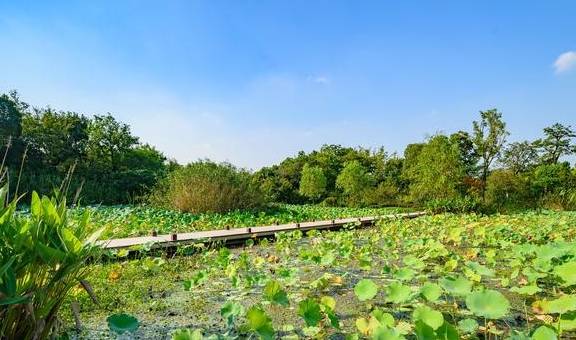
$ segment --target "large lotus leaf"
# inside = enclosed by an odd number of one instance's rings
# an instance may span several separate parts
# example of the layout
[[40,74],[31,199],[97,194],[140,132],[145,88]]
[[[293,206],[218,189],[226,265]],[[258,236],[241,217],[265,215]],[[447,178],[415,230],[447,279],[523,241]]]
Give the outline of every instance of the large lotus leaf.
[[379,309],[376,309],[371,312],[371,316],[375,318],[380,324],[380,325],[385,326],[392,328],[394,326],[394,322],[395,322],[394,318],[391,314],[383,312],[383,311]]
[[576,295],[565,295],[553,300],[547,301],[549,300],[536,301],[535,304],[537,306],[542,310],[542,313],[562,314],[573,311],[576,311]]
[[134,317],[130,315],[126,314],[114,314],[107,318],[108,325],[111,330],[116,333],[121,334],[128,332],[133,332],[138,329],[139,325],[139,321]]
[[483,291],[474,292],[467,296],[466,301],[467,307],[476,315],[490,319],[496,319],[501,318],[507,315],[509,311],[510,305],[509,301],[500,292],[493,290],[487,290]]
[[453,278],[450,277],[440,280],[440,285],[447,291],[453,295],[458,296],[465,296],[469,294],[472,288],[472,282],[462,277]]
[[478,322],[474,319],[468,318],[462,320],[458,322],[458,329],[459,329],[463,332],[469,334],[473,334],[478,330],[479,326]]
[[356,327],[360,333],[361,333],[366,336],[373,334],[375,330],[381,327],[383,326],[379,322],[376,318],[372,317],[371,317],[367,319],[365,318],[358,318],[355,323]]
[[561,265],[554,268],[554,274],[559,277],[563,280],[563,285],[566,286],[570,286],[576,284],[576,261],[572,261]]
[[410,300],[412,293],[411,289],[409,287],[397,282],[394,282],[387,287],[387,294],[386,299],[388,302],[400,304]]
[[378,291],[378,287],[377,286],[372,280],[368,279],[361,279],[356,285],[354,289],[354,291],[356,295],[360,301],[364,301],[369,300],[375,297]]
[[375,330],[373,334],[371,339],[374,340],[401,340],[405,338],[395,329],[393,329],[382,326]]
[[441,312],[434,310],[427,306],[420,306],[414,310],[412,317],[414,321],[421,321],[435,330],[439,328],[444,322],[444,318]]
[[556,332],[552,329],[546,326],[540,326],[540,327],[536,329],[532,335],[532,339],[535,340],[556,340],[557,336]]
[[436,330],[436,333],[439,339],[446,340],[459,340],[460,338],[459,334],[456,328],[452,325],[447,322],[444,322],[444,323],[441,327]]
[[417,272],[412,269],[408,268],[401,268],[394,273],[394,278],[401,281],[409,281],[413,279]]
[[432,283],[427,283],[421,288],[420,293],[426,300],[430,302],[434,302],[438,300],[442,294],[442,289],[439,285]]

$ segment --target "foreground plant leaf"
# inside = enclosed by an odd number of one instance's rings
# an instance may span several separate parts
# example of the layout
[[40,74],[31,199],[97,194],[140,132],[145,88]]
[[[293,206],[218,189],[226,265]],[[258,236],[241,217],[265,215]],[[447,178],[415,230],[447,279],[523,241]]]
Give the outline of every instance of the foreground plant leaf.
[[440,280],[440,285],[447,291],[453,295],[458,296],[465,296],[469,294],[472,288],[472,282],[471,282],[465,278],[461,277],[454,278],[450,277]]
[[181,329],[176,331],[172,334],[171,340],[203,340],[203,335],[201,331],[197,329],[195,330],[185,329]]
[[474,314],[489,319],[496,319],[501,318],[507,315],[509,311],[510,305],[508,301],[500,292],[493,290],[486,290],[484,291],[471,293],[466,299],[466,305]]
[[249,328],[256,333],[263,339],[268,340],[273,340],[275,337],[275,332],[273,328],[271,319],[268,316],[259,306],[254,306],[247,310],[246,317],[247,322]]
[[421,288],[420,293],[426,300],[430,302],[434,302],[438,300],[442,294],[442,289],[439,285],[431,283],[427,283]]
[[478,330],[479,326],[478,322],[474,319],[473,319],[467,318],[469,319],[464,319],[458,322],[458,329],[465,333],[472,334],[476,332]]
[[308,326],[317,326],[322,319],[322,315],[320,305],[314,300],[310,298],[300,301],[298,308],[298,313],[305,321]]
[[265,299],[276,304],[284,306],[288,306],[289,304],[287,293],[283,289],[279,282],[275,280],[270,280],[266,285],[263,292]]
[[357,297],[360,301],[364,301],[369,300],[375,297],[378,291],[378,287],[377,286],[372,280],[368,279],[361,279],[356,285],[354,289],[354,291]]
[[563,285],[566,286],[570,286],[576,284],[576,261],[572,261],[561,265],[554,268],[554,274],[559,277],[563,280]]
[[554,330],[547,326],[541,326],[535,330],[531,338],[534,340],[554,340],[558,339],[556,332]]
[[138,319],[131,315],[127,314],[114,314],[107,318],[109,329],[116,333],[121,334],[129,332],[135,332],[139,327],[139,323]]
[[409,301],[411,297],[412,292],[410,287],[400,284],[402,283],[394,282],[388,286],[386,300],[389,302],[399,304]]
[[240,316],[244,311],[244,309],[242,305],[236,302],[229,301],[223,305],[220,311],[221,315],[224,320],[226,320],[227,324],[229,327],[233,325],[238,316]]
[[534,306],[539,312],[547,314],[562,314],[573,311],[576,311],[576,295],[565,295],[553,300],[547,300],[535,301]]
[[434,310],[427,306],[420,306],[414,310],[412,317],[414,321],[421,321],[432,328],[434,330],[438,329],[444,322],[444,318],[441,312]]

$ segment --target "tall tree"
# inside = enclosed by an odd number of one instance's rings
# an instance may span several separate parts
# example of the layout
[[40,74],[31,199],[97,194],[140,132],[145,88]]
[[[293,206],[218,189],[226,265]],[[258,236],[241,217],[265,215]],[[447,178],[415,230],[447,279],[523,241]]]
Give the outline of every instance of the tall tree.
[[354,160],[346,163],[346,164],[336,179],[336,187],[343,191],[345,200],[349,206],[356,206],[361,205],[364,200],[366,192],[373,184],[373,177],[366,169],[359,160]]
[[307,163],[303,166],[300,182],[299,192],[304,196],[309,198],[314,201],[318,200],[326,193],[326,189],[327,181],[322,169],[317,166],[311,166]]
[[75,162],[84,160],[86,153],[86,147],[88,139],[88,131],[89,119],[86,117],[73,112],[58,112],[50,108],[44,109],[34,109],[32,113],[25,115],[22,122],[23,133],[23,137],[30,147],[31,161],[31,166],[38,166],[37,161],[46,166],[56,168],[60,171],[67,171],[70,165]]
[[465,168],[461,158],[458,145],[450,140],[446,135],[437,135],[430,138],[426,144],[424,144],[416,159],[415,163],[411,167],[407,169],[407,175],[410,181],[410,185],[409,190],[411,199],[416,202],[422,203],[432,199],[451,199],[460,195],[460,190],[465,173]]
[[549,127],[544,128],[545,139],[538,139],[535,143],[543,153],[542,158],[544,162],[548,164],[557,164],[562,156],[570,155],[576,152],[576,146],[573,142],[573,140],[576,136],[576,132],[569,126],[567,126],[557,123]]
[[526,172],[535,166],[538,162],[538,151],[534,144],[527,141],[515,142],[508,145],[501,154],[500,161],[503,165],[515,174],[523,173]]
[[472,140],[476,151],[482,161],[481,168],[481,173],[482,187],[481,192],[483,201],[485,198],[485,189],[487,177],[492,163],[499,155],[509,133],[506,129],[506,125],[502,118],[502,114],[496,109],[489,110],[480,112],[481,120],[473,122],[473,136]]
[[471,177],[477,175],[478,168],[478,164],[479,156],[474,147],[474,144],[469,133],[465,131],[459,131],[450,135],[450,140],[457,145],[460,152],[460,157],[464,166],[466,170],[466,175]]
[[109,114],[102,116],[95,115],[89,126],[89,135],[87,153],[88,151],[88,157],[92,163],[113,171],[118,170],[122,162],[125,155],[127,155],[131,148],[138,144],[138,138],[133,136],[128,125],[119,122]]

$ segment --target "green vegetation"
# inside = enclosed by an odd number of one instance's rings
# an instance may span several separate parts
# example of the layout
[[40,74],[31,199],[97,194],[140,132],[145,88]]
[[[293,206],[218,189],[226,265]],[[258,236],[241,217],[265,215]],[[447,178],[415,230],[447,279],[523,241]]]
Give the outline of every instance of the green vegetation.
[[[265,241],[239,249],[209,248],[196,255],[155,261],[156,267],[142,264],[146,261],[123,259],[109,264],[95,264],[90,278],[101,301],[100,306],[89,304],[85,292],[76,297],[87,306],[80,313],[87,327],[86,337],[108,335],[108,315],[126,313],[137,318],[141,326],[134,334],[145,337],[163,337],[167,335],[201,334],[205,337],[220,335],[226,338],[245,338],[251,335],[265,339],[294,336],[323,338],[339,335],[343,337],[379,339],[425,338],[430,339],[495,338],[568,338],[576,335],[576,275],[575,213],[544,212],[490,216],[445,214],[414,219],[381,221],[375,228],[332,232],[311,231],[305,239],[300,232],[278,234],[273,245]],[[187,290],[186,281],[200,274],[204,277]]]
[[123,206],[91,207],[72,209],[69,212],[74,219],[80,219],[86,211],[90,213],[92,225],[106,229],[102,238],[113,238],[150,235],[154,230],[160,234],[168,234],[174,232],[185,232],[222,229],[228,227],[244,227],[321,220],[327,220],[352,217],[377,216],[405,211],[408,209],[394,208],[347,208],[327,207],[308,205],[276,205],[263,210],[255,211],[234,211],[226,213],[206,213],[202,214],[182,213],[170,210],[145,206]]
[[74,288],[80,285],[89,290],[89,285],[84,280],[92,268],[86,265],[87,259],[100,251],[93,245],[99,235],[98,231],[90,236],[88,225],[88,214],[72,223],[67,217],[66,200],[60,199],[40,198],[35,192],[31,196],[31,214],[25,218],[16,212],[16,200],[7,201],[8,186],[4,185],[0,190],[0,256],[0,339],[47,339],[59,334],[64,327],[58,322],[59,311],[65,299]]
[[[569,126],[557,124],[544,128],[542,139],[505,144],[509,136],[502,114],[496,109],[481,111],[471,130],[431,136],[422,142],[408,145],[401,156],[384,151],[328,145],[309,153],[302,152],[275,165],[253,172],[227,164],[203,160],[184,165],[169,161],[152,146],[141,144],[128,125],[116,121],[110,114],[89,118],[81,114],[29,107],[15,92],[0,96],[0,133],[1,145],[0,183],[5,183],[0,196],[0,338],[49,338],[75,322],[87,338],[114,336],[171,337],[175,339],[298,338],[346,337],[350,339],[446,339],[473,338],[548,339],[576,336],[576,214],[551,210],[576,210],[576,171],[567,160],[576,152],[576,132]],[[309,231],[305,239],[300,231],[276,234],[276,242],[247,240],[245,248],[231,250],[201,243],[180,247],[176,253],[190,256],[174,258],[155,251],[138,260],[128,259],[129,251],[115,251],[98,258],[92,245],[103,228],[102,238],[110,238],[334,219],[339,218],[383,215],[403,210],[424,208],[433,213],[457,212],[409,220],[381,220],[375,228],[356,230],[353,223],[339,232]],[[87,204],[116,204],[120,205],[66,208],[66,196]],[[32,202],[27,213],[24,206],[17,207],[20,197]],[[40,198],[33,190],[43,193],[54,192],[56,199]],[[93,290],[85,281],[86,277],[96,282]],[[503,212],[513,215],[476,215]],[[100,305],[86,303],[99,297]],[[121,205],[138,201],[141,205]]]
[[486,213],[538,208],[569,210],[576,208],[576,171],[567,160],[576,153],[576,133],[572,127],[558,123],[543,129],[543,137],[536,140],[506,143],[510,136],[502,113],[495,109],[480,111],[478,121],[472,122],[470,131],[458,131],[448,135],[436,134],[419,143],[408,144],[402,155],[386,152],[384,148],[371,149],[326,145],[309,153],[301,152],[275,165],[252,172],[226,164],[219,164],[206,160],[183,165],[167,161],[163,155],[151,146],[141,144],[128,126],[117,121],[110,114],[89,118],[78,113],[58,111],[48,108],[32,108],[20,99],[16,92],[0,96],[0,154],[7,154],[3,162],[9,169],[11,194],[32,192],[50,193],[71,173],[72,179],[68,196],[78,196],[84,204],[121,204],[138,202],[181,211],[199,213],[264,208],[269,203],[311,204],[358,207],[406,206],[453,212],[474,211]]
[[15,91],[7,95],[0,95],[0,155],[7,155],[3,165],[8,169],[11,193],[30,193],[35,190],[41,194],[50,194],[72,173],[69,196],[79,195],[84,203],[110,204],[129,203],[144,195],[169,168],[163,155],[153,147],[139,142],[138,138],[132,135],[129,126],[118,121],[110,115],[96,115],[92,118],[74,112],[58,111],[51,108],[33,108],[21,100]]
[[250,173],[225,163],[220,164],[209,161],[197,161],[172,171],[167,178],[159,183],[151,196],[151,202],[155,205],[192,213],[215,212],[226,212],[236,210],[255,210],[264,206],[264,197],[259,188],[253,180]]

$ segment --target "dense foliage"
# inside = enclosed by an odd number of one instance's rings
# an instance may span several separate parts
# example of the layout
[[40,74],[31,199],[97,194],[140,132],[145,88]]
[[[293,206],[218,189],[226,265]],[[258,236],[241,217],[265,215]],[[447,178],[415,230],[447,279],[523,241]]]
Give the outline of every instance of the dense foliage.
[[151,202],[156,205],[190,213],[217,212],[227,212],[235,210],[255,210],[263,207],[266,199],[250,173],[226,163],[216,163],[209,161],[197,161],[172,171],[165,180],[159,182],[151,196]]
[[85,262],[97,251],[93,244],[99,235],[98,231],[89,235],[88,216],[87,212],[83,217],[72,222],[67,217],[66,203],[64,199],[51,199],[32,193],[31,213],[25,217],[16,212],[17,200],[7,201],[7,184],[0,188],[0,339],[48,339],[60,333],[62,327],[59,323],[59,312],[64,300],[74,288],[81,284],[88,289],[89,285],[84,280],[91,269]]
[[58,188],[69,173],[73,171],[70,189],[72,196],[79,190],[84,203],[127,203],[145,194],[166,171],[166,158],[153,147],[142,143],[132,134],[128,125],[119,122],[109,114],[105,115],[96,115],[91,118],[74,112],[57,111],[50,108],[33,108],[20,100],[16,91],[9,94],[0,95],[0,155],[7,155],[3,164],[8,170],[11,193],[29,193],[35,190],[41,193],[52,193],[53,188]]
[[167,164],[165,157],[152,146],[141,144],[126,125],[117,121],[109,114],[89,117],[73,112],[56,111],[50,108],[32,108],[13,93],[0,96],[0,155],[6,155],[2,162],[8,167],[11,193],[30,193],[33,189],[45,194],[58,187],[69,172],[73,171],[70,196],[80,192],[83,203],[125,204],[150,194],[151,188],[156,188],[152,201],[163,206],[186,211],[227,211],[233,209],[263,207],[265,202],[300,203],[319,203],[330,206],[354,206],[358,207],[397,206],[433,207],[435,211],[458,211],[474,209],[486,212],[535,208],[576,209],[576,171],[568,162],[576,152],[576,133],[572,127],[558,123],[544,128],[542,139],[506,143],[510,137],[502,113],[495,109],[481,111],[477,121],[472,122],[470,132],[458,131],[449,135],[438,133],[421,142],[409,144],[401,155],[388,153],[383,148],[371,149],[326,145],[309,153],[301,152],[275,165],[263,168],[254,173],[226,164],[218,164],[208,161],[194,162],[168,176],[171,170],[181,167],[175,163]]
[[93,225],[105,228],[103,238],[115,238],[150,235],[154,231],[160,234],[169,234],[173,232],[186,232],[225,229],[227,227],[246,227],[312,221],[336,219],[354,217],[377,216],[400,212],[405,209],[391,208],[351,208],[329,207],[314,205],[272,205],[263,210],[253,211],[235,211],[224,213],[203,213],[199,214],[178,212],[173,210],[143,206],[125,205],[127,206],[108,206],[86,207],[71,209],[69,213],[73,219],[81,219],[84,214],[89,211]]
[[[256,175],[263,189],[272,200],[291,203],[316,202],[320,201],[328,205],[366,206],[407,205],[427,207],[435,211],[452,211],[457,212],[479,210],[483,212],[506,211],[530,208],[576,209],[576,171],[567,161],[576,151],[576,132],[570,127],[558,123],[543,129],[544,137],[533,142],[525,141],[505,144],[509,135],[501,113],[494,109],[480,112],[480,119],[472,123],[472,132],[459,131],[450,135],[436,134],[419,143],[409,144],[401,157],[395,154],[389,154],[382,148],[373,151],[361,148],[348,148],[335,145],[325,145],[319,150],[308,153],[300,152],[296,157],[288,158],[278,165],[261,169]],[[318,179],[315,187],[313,177]]]
[[[379,222],[375,228],[330,232],[310,231],[307,239],[299,232],[277,234],[274,245],[262,240],[260,246],[251,241],[242,249],[209,248],[194,256],[173,258],[160,257],[131,260],[118,253],[119,262],[95,265],[91,278],[101,299],[100,306],[88,305],[80,314],[88,325],[87,338],[106,336],[111,326],[105,320],[111,312],[115,319],[131,320],[131,326],[137,318],[142,327],[131,328],[135,335],[146,338],[173,337],[196,334],[213,339],[262,338],[302,338],[435,339],[473,339],[477,338],[532,339],[573,338],[576,334],[576,233],[576,215],[572,213],[545,212],[490,216],[468,215],[437,215],[408,220],[388,220]],[[191,249],[202,249],[201,245],[192,245]],[[88,300],[88,296],[79,296],[81,301]],[[131,314],[135,319],[128,319],[125,313]]]

